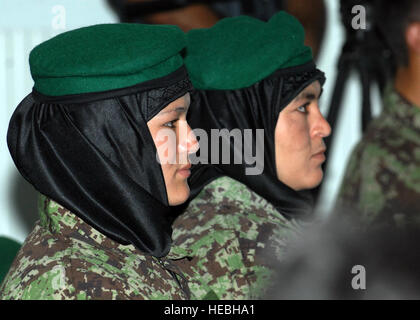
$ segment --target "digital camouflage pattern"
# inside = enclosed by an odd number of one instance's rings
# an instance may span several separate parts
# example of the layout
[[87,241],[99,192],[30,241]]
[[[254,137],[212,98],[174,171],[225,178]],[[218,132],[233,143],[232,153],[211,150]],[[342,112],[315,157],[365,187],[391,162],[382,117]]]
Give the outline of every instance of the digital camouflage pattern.
[[[161,261],[151,256],[146,256],[132,246],[123,246],[108,238],[84,222],[66,209],[42,195],[39,202],[40,220],[27,238],[10,269],[0,289],[0,299],[178,299],[184,299],[188,298],[167,269],[171,269],[176,273],[176,266],[171,266],[170,261]],[[162,264],[170,265],[164,268]]]
[[420,224],[420,107],[411,104],[398,94],[393,87],[389,86],[384,97],[384,109],[380,116],[372,121],[362,139],[352,153],[337,200],[336,211],[343,210],[349,214],[356,215],[359,222],[365,227],[419,228]]
[[26,240],[0,289],[0,299],[251,299],[261,297],[270,280],[272,272],[267,254],[273,253],[280,259],[285,251],[288,239],[300,232],[298,223],[284,218],[265,200],[240,183],[227,177],[222,177],[209,184],[174,223],[173,245],[168,256],[163,259],[145,255],[130,245],[120,245],[99,232],[61,206],[44,196],[40,196],[40,220]]
[[190,283],[190,288],[197,298],[203,299],[210,293],[221,299],[256,299],[262,297],[269,284],[273,271],[272,264],[281,261],[287,249],[287,243],[301,234],[301,226],[298,222],[284,218],[269,202],[252,191],[242,183],[227,177],[221,177],[206,186],[199,195],[189,205],[186,211],[174,223],[173,241],[176,248],[182,248],[193,258],[189,264],[182,260],[178,265],[188,279],[196,279],[200,281]]

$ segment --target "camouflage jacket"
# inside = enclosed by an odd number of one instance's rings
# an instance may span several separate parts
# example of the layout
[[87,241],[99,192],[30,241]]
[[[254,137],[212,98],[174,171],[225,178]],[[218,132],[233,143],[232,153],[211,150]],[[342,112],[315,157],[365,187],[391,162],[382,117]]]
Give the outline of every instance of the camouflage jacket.
[[299,226],[292,221],[287,221],[268,203],[243,185],[224,176],[209,184],[174,223],[173,243],[170,253],[163,259],[145,255],[133,246],[123,246],[106,237],[73,214],[50,199],[40,196],[40,220],[25,241],[0,289],[0,299],[250,299],[260,297],[270,278],[271,272],[264,250],[272,246],[281,257],[288,237],[299,232]]
[[384,109],[380,116],[372,121],[362,139],[355,148],[350,158],[336,205],[337,210],[344,210],[356,216],[359,221],[366,227],[392,227],[400,228],[420,226],[420,107],[411,104],[398,94],[390,85],[384,97]]
[[142,254],[133,245],[125,246],[121,245],[105,236],[63,207],[44,196],[40,196],[39,206],[40,220],[29,235],[15,259],[0,289],[0,299],[137,299],[184,299],[188,298],[186,290],[181,290],[170,269],[181,279],[179,273],[168,259],[160,259]]
[[188,263],[184,260],[178,265],[188,280],[199,279],[199,286],[196,281],[190,283],[191,290],[198,298],[204,298],[206,294],[211,293],[220,299],[256,299],[263,296],[271,278],[273,267],[281,261],[285,255],[289,242],[301,235],[303,226],[299,221],[285,219],[269,202],[252,191],[242,183],[227,177],[221,177],[208,184],[196,198],[191,202],[186,210],[174,223],[173,242],[176,248],[183,248],[193,259]]

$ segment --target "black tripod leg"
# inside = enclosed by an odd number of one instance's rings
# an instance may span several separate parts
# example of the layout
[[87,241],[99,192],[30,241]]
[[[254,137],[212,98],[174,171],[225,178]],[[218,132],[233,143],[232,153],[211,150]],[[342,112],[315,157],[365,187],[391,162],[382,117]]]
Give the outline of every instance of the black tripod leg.
[[328,155],[330,147],[332,143],[334,135],[334,130],[336,127],[337,120],[340,113],[340,109],[342,104],[342,98],[344,93],[344,89],[350,73],[350,66],[344,63],[342,67],[338,69],[338,73],[329,110],[328,111],[327,120],[331,127],[331,135],[327,138],[325,142],[327,147],[326,156]]
[[361,65],[359,65],[359,71],[361,80],[362,88],[362,108],[361,117],[362,129],[362,133],[364,133],[366,129],[372,118],[371,104],[370,89],[371,87],[369,71],[365,66]]

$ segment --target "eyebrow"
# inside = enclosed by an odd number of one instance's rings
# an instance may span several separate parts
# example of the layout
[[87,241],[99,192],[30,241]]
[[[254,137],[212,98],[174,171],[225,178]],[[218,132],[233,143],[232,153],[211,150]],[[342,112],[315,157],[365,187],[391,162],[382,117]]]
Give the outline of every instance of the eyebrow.
[[317,96],[315,92],[311,91],[302,92],[296,99],[296,101],[304,100],[315,100],[320,98],[323,92],[323,91],[322,87],[318,97]]
[[190,107],[176,107],[174,108],[163,112],[159,112],[158,114],[159,116],[162,115],[174,112],[179,113],[187,112],[189,108]]

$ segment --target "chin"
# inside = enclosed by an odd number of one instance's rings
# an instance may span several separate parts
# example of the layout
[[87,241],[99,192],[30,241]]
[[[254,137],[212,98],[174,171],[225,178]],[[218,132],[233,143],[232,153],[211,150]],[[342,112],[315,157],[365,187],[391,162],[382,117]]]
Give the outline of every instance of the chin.
[[296,191],[308,190],[313,189],[319,186],[323,179],[323,173],[322,169],[319,169],[318,171],[304,177],[302,183],[296,188],[292,188]]
[[305,189],[312,189],[318,187],[321,183],[323,179],[323,173],[322,169],[318,169],[320,170],[311,177],[313,178],[308,181],[308,187]]
[[188,200],[190,194],[190,190],[188,186],[188,185],[177,188],[174,192],[170,192],[168,197],[168,201],[170,206],[175,206],[180,205],[184,203]]

